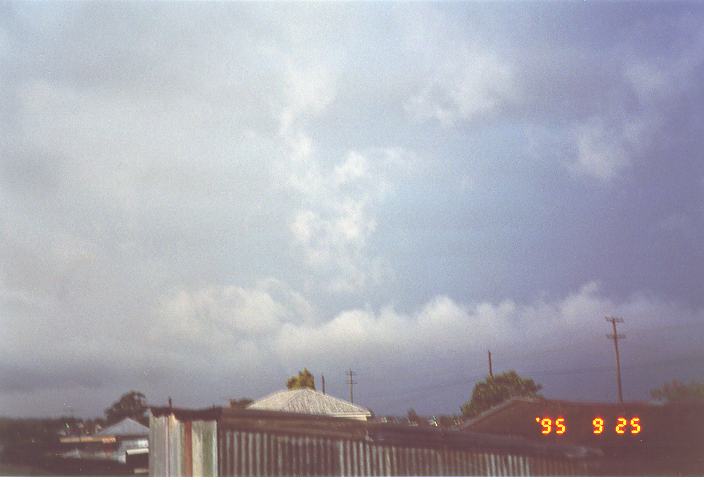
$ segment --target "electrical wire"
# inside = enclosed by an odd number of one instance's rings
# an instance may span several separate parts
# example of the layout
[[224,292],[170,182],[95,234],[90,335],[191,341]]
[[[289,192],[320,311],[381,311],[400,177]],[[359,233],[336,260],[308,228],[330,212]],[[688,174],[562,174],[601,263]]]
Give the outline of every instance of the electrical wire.
[[[473,381],[483,379],[487,375],[474,373],[475,374],[463,374],[461,381],[458,377],[456,381],[439,384],[428,385],[400,391],[391,396],[377,397],[383,399],[388,398],[394,401],[403,400],[412,400],[426,397],[455,386],[466,386]],[[602,365],[604,366],[599,366],[569,369],[533,370],[522,372],[521,373],[534,376],[545,375],[578,375],[591,373],[615,371],[615,366]],[[700,361],[704,361],[704,354],[696,353],[697,354],[656,361],[622,366],[622,370],[637,370],[637,369],[676,365],[684,363],[691,363]],[[410,394],[419,393],[421,394],[406,398]],[[375,399],[374,395],[366,398]]]

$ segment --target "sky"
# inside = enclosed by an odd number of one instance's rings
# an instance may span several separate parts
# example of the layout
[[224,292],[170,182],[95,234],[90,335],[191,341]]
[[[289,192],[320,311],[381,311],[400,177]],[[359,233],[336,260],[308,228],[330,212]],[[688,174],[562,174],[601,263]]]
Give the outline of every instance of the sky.
[[325,379],[328,393],[347,399],[346,370],[356,371],[354,401],[380,414],[404,414],[410,407],[425,415],[458,413],[476,383],[487,375],[487,350],[492,350],[495,373],[512,369],[537,381],[548,398],[615,402],[615,358],[606,316],[620,316],[624,400],[648,401],[650,390],[670,380],[704,381],[704,116],[704,6],[698,2],[295,3],[165,2],[1,2],[0,7],[0,416],[98,416],[127,390],[140,390],[151,404],[203,408],[241,397],[258,398],[285,387],[286,378],[304,368]]

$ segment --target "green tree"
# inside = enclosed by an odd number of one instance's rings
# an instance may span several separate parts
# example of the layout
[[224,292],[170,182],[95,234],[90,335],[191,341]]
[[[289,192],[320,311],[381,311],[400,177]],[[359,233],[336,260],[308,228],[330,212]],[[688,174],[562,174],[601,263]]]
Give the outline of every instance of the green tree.
[[693,382],[686,384],[678,380],[674,380],[666,383],[660,388],[651,390],[651,395],[654,399],[664,401],[668,403],[675,402],[704,402],[704,384]]
[[252,403],[253,403],[253,399],[242,397],[244,398],[240,398],[230,399],[229,403],[232,408],[244,409]]
[[287,382],[286,385],[289,390],[295,389],[306,388],[310,388],[315,390],[315,380],[313,374],[306,369],[305,367],[303,371],[299,371],[298,375],[290,377]]
[[538,393],[542,386],[535,383],[532,379],[520,377],[515,371],[508,371],[494,376],[493,378],[489,376],[483,381],[476,383],[473,390],[471,399],[461,407],[463,417],[473,417],[492,407],[497,405],[512,397],[541,397]]
[[131,391],[119,397],[121,398],[104,411],[109,425],[128,417],[146,424],[147,420],[146,415],[147,405],[145,395],[137,391]]

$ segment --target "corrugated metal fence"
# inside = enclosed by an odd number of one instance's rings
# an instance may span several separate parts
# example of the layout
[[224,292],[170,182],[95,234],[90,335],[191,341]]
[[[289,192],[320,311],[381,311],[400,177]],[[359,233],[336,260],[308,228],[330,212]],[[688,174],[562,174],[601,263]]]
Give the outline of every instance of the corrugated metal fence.
[[220,446],[219,473],[225,476],[451,476],[487,476],[578,475],[587,473],[584,463],[566,458],[516,454],[508,452],[464,450],[439,447],[426,448],[377,444],[372,440],[340,440],[318,437],[224,430],[220,435]]
[[579,463],[558,458],[540,458],[508,453],[467,451],[443,448],[420,448],[380,445],[367,441],[335,440],[327,438],[233,431],[229,430],[221,434],[219,473],[225,476],[452,476],[495,476],[574,475],[586,473]]
[[262,476],[500,476],[581,475],[589,474],[589,452],[583,449],[549,446],[521,440],[474,433],[441,431],[436,429],[396,426],[314,416],[226,409],[214,409],[200,412],[173,411],[153,413],[150,425],[150,474],[160,476],[181,475]]
[[217,476],[218,472],[217,466],[218,452],[216,439],[217,435],[217,426],[215,420],[180,420],[174,414],[166,416],[154,416],[150,417],[149,458],[149,468],[151,476]]

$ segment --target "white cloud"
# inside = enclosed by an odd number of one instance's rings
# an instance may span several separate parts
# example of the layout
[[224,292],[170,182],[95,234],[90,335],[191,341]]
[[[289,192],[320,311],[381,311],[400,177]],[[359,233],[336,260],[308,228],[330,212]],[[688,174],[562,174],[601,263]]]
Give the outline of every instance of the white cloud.
[[152,334],[156,337],[170,337],[181,342],[206,345],[210,349],[227,348],[235,343],[271,335],[277,332],[285,322],[296,325],[310,320],[314,309],[301,295],[276,279],[267,279],[259,282],[254,288],[246,288],[235,285],[210,286],[193,290],[183,289],[160,300],[156,312],[157,321],[152,327]]
[[160,310],[169,326],[169,330],[176,335],[203,340],[238,334],[249,336],[267,333],[276,328],[284,310],[265,292],[233,286],[227,286],[220,288],[210,287],[193,292],[183,291],[164,301]]
[[611,180],[624,169],[630,165],[630,159],[626,140],[621,132],[608,129],[599,120],[592,120],[577,127],[574,132],[577,150],[577,158],[575,168],[580,173],[605,181]]
[[696,80],[696,71],[704,60],[700,47],[704,44],[704,33],[698,32],[693,35],[692,44],[675,55],[664,58],[638,58],[628,62],[620,73],[625,91],[620,93],[633,95],[637,100],[637,106],[627,113],[624,105],[618,104],[611,110],[578,123],[573,130],[573,137],[577,151],[577,156],[574,169],[583,174],[607,182],[611,181],[634,164],[635,159],[648,148],[660,132],[665,122],[665,111],[684,94],[691,91]]
[[690,92],[698,87],[698,72],[704,62],[703,48],[704,44],[704,29],[696,22],[692,23],[688,16],[682,16],[677,22],[687,40],[687,44],[670,55],[654,57],[641,56],[627,63],[623,69],[623,76],[627,83],[636,95],[641,105],[653,110],[677,96]]
[[[442,370],[441,364],[458,365],[480,362],[482,372],[485,353],[488,347],[506,357],[548,350],[556,347],[574,345],[573,353],[567,364],[591,352],[591,366],[603,365],[597,356],[610,354],[608,342],[603,341],[607,326],[603,320],[605,315],[624,316],[627,320],[623,330],[647,331],[662,326],[663,318],[678,318],[678,322],[704,322],[704,311],[691,310],[645,294],[636,294],[622,301],[615,301],[601,291],[597,282],[590,282],[562,298],[551,301],[539,300],[527,303],[517,303],[511,300],[494,303],[463,304],[443,295],[437,296],[412,312],[400,312],[390,305],[376,312],[369,309],[345,310],[329,320],[316,324],[298,325],[284,324],[276,338],[275,348],[282,364],[314,364],[329,368],[336,365],[353,365],[367,372],[373,372],[381,361],[388,376],[393,377],[393,373],[415,368],[422,359],[433,358],[437,369]],[[663,344],[660,352],[641,352],[638,358],[629,357],[630,364],[649,356],[682,354]],[[697,349],[697,341],[691,340],[688,346],[680,345],[688,354]],[[632,338],[634,342],[649,339],[646,332]],[[531,362],[523,364],[522,368],[530,368]],[[539,364],[545,355],[536,357]]]
[[329,277],[325,280],[335,291],[354,291],[364,286],[368,276],[364,271],[368,266],[369,261],[364,254],[368,238],[373,234],[376,227],[376,221],[370,212],[366,201],[344,198],[318,214],[310,210],[304,210],[297,213],[291,225],[291,231],[295,240],[302,249],[305,259],[309,266]]
[[[570,139],[580,173],[608,181],[635,165],[641,143],[657,130],[659,109],[675,94],[696,94],[702,38],[678,58],[642,59],[619,70],[623,57],[574,55],[584,43],[516,45],[509,25],[494,24],[510,34],[493,43],[484,15],[456,17],[435,6],[409,9],[373,6],[296,8],[194,5],[116,6],[16,4],[11,28],[0,28],[0,106],[0,342],[6,379],[26,390],[37,389],[36,409],[24,407],[18,395],[12,414],[51,413],[58,395],[71,395],[65,386],[83,382],[102,386],[79,391],[91,415],[128,388],[152,388],[162,401],[168,393],[191,394],[196,407],[215,399],[211,392],[255,384],[259,394],[281,385],[282,370],[308,365],[309,358],[339,364],[361,357],[369,370],[389,362],[403,371],[403,363],[427,354],[438,358],[437,369],[484,351],[486,342],[514,349],[515,338],[525,339],[525,348],[541,343],[541,332],[573,328],[585,318],[620,309],[636,318],[696,318],[698,313],[645,296],[640,303],[611,301],[592,286],[563,300],[522,303],[510,300],[469,305],[442,294],[427,301],[423,294],[458,276],[446,270],[447,262],[464,262],[473,237],[489,239],[480,264],[503,266],[507,252],[500,220],[513,216],[525,190],[514,187],[514,169],[500,163],[522,149],[513,135],[525,123],[546,126],[578,123]],[[404,253],[421,267],[401,269],[423,278],[392,278],[389,250],[398,231],[405,235]],[[538,288],[555,289],[554,278],[580,276],[564,264],[537,277],[538,286],[506,285],[526,295]],[[450,126],[472,121],[472,131],[438,132],[424,128],[434,121]],[[496,175],[484,175],[483,165],[463,177],[458,164],[473,166],[480,154]],[[478,204],[448,196],[457,182],[471,191]],[[411,168],[410,144],[430,160],[421,168]],[[511,194],[488,197],[499,213],[484,207],[483,193],[503,188]],[[388,195],[403,184],[404,195],[386,211]],[[613,110],[601,111],[603,90],[617,101]],[[632,95],[602,87],[624,81]],[[671,218],[662,227],[684,230],[683,219]],[[466,235],[458,228],[488,224],[489,228]],[[515,233],[530,242],[540,241],[517,225]],[[152,387],[167,378],[178,378],[170,387]],[[526,225],[545,216],[532,209]],[[568,220],[563,226],[568,237],[577,230]],[[476,283],[469,282],[467,299],[476,294]],[[546,202],[562,189],[546,189]],[[403,42],[405,29],[411,28],[410,46]],[[427,237],[439,217],[443,227]],[[635,279],[639,285],[653,285],[652,279]],[[406,213],[424,202],[417,216]],[[328,313],[321,319],[311,303]],[[407,169],[418,176],[405,183]],[[211,388],[198,390],[207,377]]]
[[367,175],[368,169],[367,159],[362,155],[357,152],[350,152],[347,158],[343,163],[336,166],[334,170],[334,177],[336,185],[343,185],[355,181],[364,177]]
[[314,237],[318,235],[318,226],[320,223],[318,216],[313,212],[309,210],[304,210],[297,213],[291,225],[291,230],[297,240],[304,244],[308,244],[313,241]]
[[481,48],[464,46],[456,49],[437,67],[436,71],[419,92],[408,100],[404,108],[418,120],[434,119],[449,127],[459,121],[471,121],[496,112],[506,105],[517,100],[519,93],[518,83],[511,65],[497,54]]
[[672,87],[672,78],[669,78],[666,72],[647,62],[639,62],[625,67],[624,72],[624,76],[631,85],[638,98],[641,103],[648,103],[661,96],[666,95]]
[[401,164],[412,160],[412,155],[400,149],[371,149],[365,152],[349,151],[344,160],[327,172],[321,172],[317,164],[312,162],[303,169],[290,175],[290,184],[300,195],[305,206],[294,213],[289,227],[294,240],[302,252],[306,263],[313,271],[322,276],[322,281],[329,290],[337,292],[355,292],[379,281],[387,269],[382,259],[367,251],[368,241],[377,228],[376,210],[385,197],[393,187],[393,177],[403,172]]
[[285,76],[286,105],[281,113],[280,126],[281,132],[285,134],[290,130],[295,122],[303,121],[308,118],[317,116],[322,114],[334,100],[336,92],[335,85],[335,79],[333,73],[323,65],[316,65],[306,68],[289,67]]
[[[294,211],[288,228],[303,257],[304,263],[328,290],[350,292],[357,291],[365,286],[370,278],[378,278],[380,260],[366,257],[365,248],[369,237],[377,227],[372,208],[388,188],[389,181],[384,171],[397,159],[399,153],[390,148],[373,159],[378,163],[372,172],[366,155],[356,151],[349,151],[344,160],[327,172],[317,157],[314,140],[306,130],[307,121],[324,114],[335,98],[335,75],[322,64],[304,69],[290,67],[286,76],[286,104],[281,113],[280,134],[287,148],[288,158],[277,168],[289,187],[300,196],[303,207]],[[377,155],[379,150],[371,153]]]

